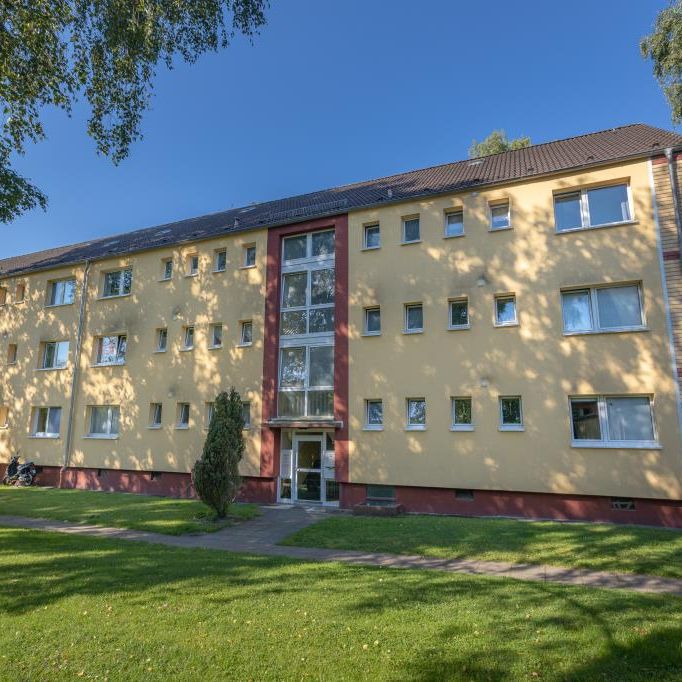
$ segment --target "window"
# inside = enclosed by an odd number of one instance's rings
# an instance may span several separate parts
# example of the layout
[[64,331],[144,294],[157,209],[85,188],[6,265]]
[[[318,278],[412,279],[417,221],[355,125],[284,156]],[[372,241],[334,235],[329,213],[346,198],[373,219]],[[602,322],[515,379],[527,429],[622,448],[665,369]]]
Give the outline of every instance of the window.
[[510,206],[509,202],[502,202],[504,203],[492,204],[490,206],[490,228],[492,231],[506,229],[511,227],[510,214]]
[[33,426],[31,435],[35,437],[46,438],[58,438],[60,434],[61,411],[62,407],[39,407],[34,409]]
[[334,357],[334,345],[317,345],[315,346],[285,347],[280,350],[280,370],[278,410],[279,417],[296,417],[300,416],[321,417],[333,417]]
[[297,336],[311,334],[332,334],[334,330],[335,310],[335,268],[317,268],[282,273],[282,295],[280,325],[280,336]]
[[117,406],[106,405],[106,406],[90,406],[89,432],[88,437],[111,438],[116,438],[119,434],[120,408]]
[[167,349],[168,333],[167,328],[158,328],[156,331],[156,352],[165,352]]
[[403,219],[402,228],[402,239],[403,243],[411,243],[420,241],[420,220],[417,216],[416,218]]
[[199,258],[198,254],[191,254],[187,256],[186,267],[186,276],[194,276],[198,275],[199,269]]
[[17,344],[13,343],[8,344],[7,359],[7,364],[9,365],[16,364],[17,360],[18,349]]
[[222,348],[223,325],[219,323],[211,324],[210,332],[211,338],[211,348]]
[[244,428],[250,428],[251,424],[251,403],[248,401],[244,401],[242,404],[242,416],[244,424]]
[[177,412],[176,429],[184,429],[189,428],[190,422],[190,403],[177,403]]
[[240,345],[244,346],[248,346],[252,345],[253,340],[253,336],[252,321],[242,321],[240,324]]
[[557,232],[561,232],[620,223],[632,220],[632,214],[629,195],[629,188],[627,184],[621,184],[607,187],[588,189],[555,195],[554,200],[555,224]]
[[409,304],[405,305],[405,324],[404,331],[407,333],[423,332],[423,311],[422,304]]
[[14,299],[15,303],[19,303],[25,301],[26,288],[26,284],[17,284],[15,288],[15,295]]
[[380,235],[380,226],[377,222],[377,224],[368,225],[364,226],[364,241],[363,245],[365,249],[374,249],[379,248],[381,244]]
[[474,491],[470,489],[455,489],[455,500],[465,501],[469,502],[474,500]]
[[0,405],[0,429],[7,429],[9,425],[9,410],[8,406],[4,405]]
[[426,428],[426,400],[423,398],[409,398],[407,401],[407,430],[422,430]]
[[207,402],[205,406],[205,427],[207,430],[210,426],[214,413],[215,409],[215,402]]
[[447,212],[445,216],[445,237],[451,237],[460,236],[464,234],[463,211],[459,210],[460,211]]
[[383,430],[383,401],[379,399],[365,400],[365,423],[364,428],[367,430]]
[[380,307],[373,307],[369,308],[366,308],[364,312],[364,328],[363,333],[366,335],[377,335],[381,334],[381,314]]
[[164,282],[172,279],[173,269],[173,261],[172,257],[162,259],[161,266],[161,278]]
[[393,486],[383,485],[367,485],[366,492],[367,503],[371,505],[381,506],[382,505],[392,505],[395,501],[395,490]]
[[613,285],[565,291],[561,292],[562,302],[563,328],[565,333],[582,333],[598,331],[618,331],[644,328],[645,324],[643,315],[640,285],[635,284]]
[[48,305],[52,306],[66,305],[74,303],[76,282],[74,278],[58,280],[49,283],[48,298]]
[[184,326],[183,329],[183,343],[182,350],[190,350],[194,348],[194,326]]
[[506,431],[520,431],[524,430],[522,409],[522,401],[520,396],[512,396],[510,397],[499,397],[499,406],[500,418],[499,429]]
[[507,295],[496,296],[494,301],[495,309],[495,326],[513,326],[518,324],[517,319],[516,300],[515,295],[511,294]]
[[3,286],[4,287],[0,287],[0,305],[5,305],[7,302],[7,288]]
[[453,397],[451,400],[451,415],[452,421],[451,426],[451,430],[456,431],[469,431],[473,430],[472,413],[472,401],[471,397]]
[[283,240],[283,260],[285,264],[293,261],[329,259],[333,258],[335,253],[335,230],[324,230],[321,231],[288,237]]
[[59,369],[67,367],[69,348],[69,341],[61,341],[57,342],[45,342],[42,358],[41,369]]
[[214,252],[214,272],[224,272],[226,269],[227,258],[227,254],[226,249],[219,249]]
[[255,267],[256,263],[256,245],[249,245],[244,247],[244,262],[243,267],[248,268]]
[[570,399],[572,428],[572,442],[573,446],[592,447],[657,447],[657,439],[655,433],[651,398],[647,396],[596,396],[592,397],[574,397]]
[[122,296],[130,294],[132,282],[132,268],[120,270],[105,273],[103,277],[103,288],[102,297],[106,298]]
[[161,427],[162,423],[162,403],[151,403],[150,405],[149,428],[157,428]]
[[468,299],[465,298],[451,300],[449,303],[449,312],[448,329],[465,329],[470,327],[469,322]]
[[96,365],[115,365],[125,363],[127,344],[127,335],[114,335],[112,336],[104,336],[98,338],[97,342]]

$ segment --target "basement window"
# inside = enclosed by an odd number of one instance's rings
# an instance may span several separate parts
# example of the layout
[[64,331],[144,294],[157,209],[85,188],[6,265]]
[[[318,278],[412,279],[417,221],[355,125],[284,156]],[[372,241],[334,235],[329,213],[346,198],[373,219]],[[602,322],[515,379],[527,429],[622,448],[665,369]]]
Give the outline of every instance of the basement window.
[[619,511],[636,511],[635,500],[631,498],[611,498],[611,509]]
[[366,501],[368,505],[378,506],[387,505],[391,505],[395,503],[395,491],[394,486],[380,485],[367,485],[366,492]]
[[455,499],[462,501],[474,501],[474,491],[470,489],[455,489]]

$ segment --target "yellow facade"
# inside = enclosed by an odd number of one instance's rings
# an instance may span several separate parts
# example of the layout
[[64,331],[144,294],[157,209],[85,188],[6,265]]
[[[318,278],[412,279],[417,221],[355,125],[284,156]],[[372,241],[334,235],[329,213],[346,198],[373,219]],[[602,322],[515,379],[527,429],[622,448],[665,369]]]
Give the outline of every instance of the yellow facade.
[[[453,488],[664,498],[682,497],[682,461],[681,440],[652,203],[648,161],[638,162],[401,204],[349,214],[350,254],[350,480],[357,483],[428,486]],[[652,395],[660,449],[572,448],[569,396],[591,394]],[[641,281],[647,331],[564,336],[560,290],[567,287]],[[619,181],[630,182],[635,222],[616,226],[558,234],[555,229],[553,197],[556,192]],[[522,396],[525,431],[498,431],[498,396]],[[474,431],[451,432],[450,397],[472,396]],[[514,292],[517,300],[519,326],[497,327],[493,324],[494,296]],[[427,423],[425,431],[406,431],[406,398],[426,397]],[[470,311],[470,329],[448,330],[448,300],[468,296]],[[511,202],[511,230],[490,231],[489,205],[502,199]],[[404,304],[422,302],[425,330],[418,334],[403,334]],[[384,400],[384,430],[364,430],[364,400]],[[464,212],[464,237],[444,238],[445,214],[460,207]],[[382,335],[363,336],[363,309],[380,305]],[[401,244],[402,220],[419,215],[421,242]],[[380,249],[363,249],[363,227],[379,222],[382,242]]]

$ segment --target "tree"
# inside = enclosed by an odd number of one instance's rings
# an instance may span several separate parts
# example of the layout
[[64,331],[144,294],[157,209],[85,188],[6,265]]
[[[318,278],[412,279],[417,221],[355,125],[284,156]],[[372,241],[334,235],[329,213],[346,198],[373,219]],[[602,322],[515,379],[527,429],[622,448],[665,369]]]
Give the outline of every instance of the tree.
[[46,208],[47,199],[41,191],[11,168],[11,154],[25,154],[26,143],[44,140],[45,133],[40,116],[42,107],[50,105],[70,113],[79,96],[84,96],[91,110],[86,132],[95,140],[98,152],[109,157],[117,164],[127,157],[131,143],[141,138],[141,118],[150,103],[157,66],[161,63],[170,69],[178,58],[192,64],[205,52],[226,48],[237,33],[252,38],[264,24],[268,0],[16,0],[0,4],[0,103],[4,117],[0,134],[0,220],[8,222],[25,211],[38,206]]
[[653,63],[653,73],[661,86],[671,108],[672,120],[676,125],[682,122],[682,0],[677,0],[674,4],[659,13],[656,19],[653,32],[641,40],[640,47],[644,59],[651,59]]
[[469,149],[469,158],[476,158],[527,147],[531,145],[531,141],[530,137],[522,137],[511,140],[507,139],[506,134],[504,130],[494,130],[483,141],[478,142],[474,139]]
[[214,409],[201,458],[196,461],[192,471],[192,478],[195,489],[200,499],[214,510],[219,518],[224,518],[230,506],[234,501],[239,490],[241,482],[238,469],[245,447],[242,433],[244,426],[241,397],[235,389],[231,388],[229,393],[223,392],[218,395],[214,404]]

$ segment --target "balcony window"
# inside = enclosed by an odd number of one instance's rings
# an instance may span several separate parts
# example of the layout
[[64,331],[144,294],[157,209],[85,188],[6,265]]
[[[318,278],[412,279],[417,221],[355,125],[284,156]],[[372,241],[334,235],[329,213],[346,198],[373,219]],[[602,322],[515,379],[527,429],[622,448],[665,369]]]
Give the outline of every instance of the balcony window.
[[558,232],[592,228],[632,221],[632,213],[629,188],[627,184],[620,184],[611,186],[581,190],[555,195],[554,200],[555,225]]

